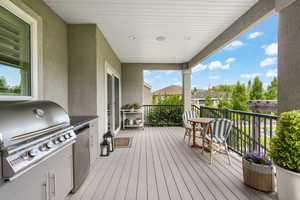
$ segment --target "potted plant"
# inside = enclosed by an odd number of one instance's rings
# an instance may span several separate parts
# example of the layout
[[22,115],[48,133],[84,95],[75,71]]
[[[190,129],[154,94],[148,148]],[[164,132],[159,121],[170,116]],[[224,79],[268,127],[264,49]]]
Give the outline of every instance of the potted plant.
[[124,110],[126,110],[130,109],[130,105],[128,104],[126,104],[122,106],[123,111]]
[[275,181],[274,171],[273,166],[271,161],[265,154],[261,153],[246,153],[243,157],[243,171],[244,183],[249,186],[256,189],[261,191],[268,192],[274,191]]
[[135,110],[141,109],[140,108],[140,104],[136,102],[137,103],[133,103],[132,106]]
[[280,200],[300,200],[300,111],[290,111],[281,114],[278,123],[277,122],[276,136],[270,140],[270,148],[269,155],[276,167],[278,188],[278,196]]

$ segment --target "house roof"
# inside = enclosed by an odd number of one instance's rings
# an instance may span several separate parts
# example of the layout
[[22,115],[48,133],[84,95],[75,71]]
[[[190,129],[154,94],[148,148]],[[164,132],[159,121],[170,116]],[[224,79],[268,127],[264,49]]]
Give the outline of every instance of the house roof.
[[212,98],[216,98],[225,97],[226,93],[225,95],[225,92],[218,92],[210,91],[212,92],[205,91],[202,91],[198,92],[192,95],[192,99],[200,99],[204,98],[209,94],[210,94]]
[[166,87],[159,90],[153,92],[153,95],[166,95],[164,94],[168,95],[177,94],[182,95],[183,91],[183,88],[180,86],[176,85],[173,85]]

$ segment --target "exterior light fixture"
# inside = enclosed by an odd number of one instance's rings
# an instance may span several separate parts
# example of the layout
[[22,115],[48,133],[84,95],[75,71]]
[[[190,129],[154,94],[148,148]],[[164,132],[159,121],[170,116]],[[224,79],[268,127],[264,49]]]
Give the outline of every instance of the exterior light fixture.
[[103,137],[104,137],[104,141],[105,141],[107,142],[109,151],[112,152],[114,151],[114,137],[109,130]]
[[191,40],[191,36],[184,36],[184,40],[189,40],[187,41]]
[[156,37],[156,40],[160,42],[167,40],[166,39],[166,37],[164,36],[160,36]]
[[127,37],[131,40],[136,40],[136,36],[134,35],[130,35]]
[[109,146],[106,140],[104,140],[100,145],[101,150],[101,154],[99,154],[103,157],[108,157],[110,153],[109,148]]

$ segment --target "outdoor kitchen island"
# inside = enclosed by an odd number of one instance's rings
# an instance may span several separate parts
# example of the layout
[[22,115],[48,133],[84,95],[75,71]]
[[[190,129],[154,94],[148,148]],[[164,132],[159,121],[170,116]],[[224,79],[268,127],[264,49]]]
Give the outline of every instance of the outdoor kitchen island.
[[[84,170],[89,174],[89,168],[95,160],[98,154],[98,133],[97,127],[98,121],[96,116],[84,117],[74,117],[70,118],[63,108],[54,102],[46,101],[31,101],[31,102],[11,104],[0,108],[1,112],[0,119],[1,137],[0,190],[0,199],[13,200],[21,200],[25,199],[36,200],[63,200],[71,191],[75,192],[81,185],[84,180],[79,175],[76,163],[81,154],[76,154],[75,148],[79,152],[84,152],[81,148],[85,147],[88,154],[84,154],[84,158],[88,158],[89,162],[84,165],[88,169]],[[78,145],[80,138],[80,131],[85,138],[84,145]],[[87,127],[83,131],[82,127]]]

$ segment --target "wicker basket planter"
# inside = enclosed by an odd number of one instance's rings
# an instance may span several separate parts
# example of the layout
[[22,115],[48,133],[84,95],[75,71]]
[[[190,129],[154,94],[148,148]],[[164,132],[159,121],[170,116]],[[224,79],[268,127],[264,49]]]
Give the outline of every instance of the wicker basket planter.
[[243,171],[244,183],[249,186],[258,190],[266,192],[270,192],[274,191],[275,187],[275,182],[274,167],[272,166],[258,164],[251,162],[250,162],[245,159],[243,159]]

